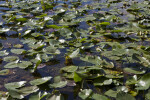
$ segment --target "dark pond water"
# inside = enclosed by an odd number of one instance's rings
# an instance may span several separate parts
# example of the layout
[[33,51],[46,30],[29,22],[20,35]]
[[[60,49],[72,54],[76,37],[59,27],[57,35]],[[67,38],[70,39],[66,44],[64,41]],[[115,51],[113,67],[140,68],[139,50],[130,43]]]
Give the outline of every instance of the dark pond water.
[[[34,73],[30,73],[29,70],[26,70],[18,68],[9,69],[8,75],[2,76],[0,74],[0,91],[8,91],[4,88],[4,84],[11,82],[26,81],[28,82],[34,79],[41,78],[47,76],[52,76],[52,77],[56,76],[61,75],[59,70],[67,65],[66,62],[64,55],[68,52],[67,49],[68,47],[64,48],[60,48],[61,54],[57,55],[54,56],[54,59],[50,60],[51,61],[41,63],[38,67],[38,70]],[[23,29],[19,30],[16,29],[18,28],[17,26],[15,30],[15,26],[12,22],[12,24],[7,25],[2,24],[2,27],[8,28],[13,26],[14,30],[9,31],[4,34],[0,35],[0,43],[2,43],[3,47],[2,51],[3,50],[8,50],[6,51],[10,52],[12,48],[15,48],[15,45],[19,44],[23,46],[22,48],[26,50],[29,50],[29,48],[27,44],[23,44],[22,41],[22,40],[26,40],[25,39],[21,37],[20,38],[18,34],[22,33],[29,28],[27,27],[29,26],[18,26]],[[54,9],[60,8],[59,7],[59,4],[67,4],[65,5],[69,7],[70,3],[70,1],[73,2],[77,1],[83,4],[78,8],[82,7],[81,8],[85,6],[86,4],[87,6],[90,5],[100,3],[106,3],[112,0],[55,0],[57,1],[54,0],[53,3],[57,5]],[[67,86],[67,87],[59,89],[62,94],[64,94],[65,98],[65,100],[79,100],[81,99],[77,96],[80,88],[79,89],[80,86],[73,87]],[[127,9],[122,9],[120,8],[124,5],[123,4],[122,2],[119,2],[114,5],[108,8],[102,7],[100,11],[108,12],[115,9],[112,8],[114,8],[118,9],[121,13],[125,13],[122,15],[120,15],[121,21],[125,22],[130,20],[130,17],[134,17],[132,16],[128,16],[129,14],[130,13],[125,10]],[[8,12],[6,11],[12,11],[17,8],[9,8],[1,5],[0,8],[0,28],[2,23],[4,22],[4,18],[2,16],[7,14]],[[80,66],[92,66],[92,64],[82,61],[81,61],[79,57],[72,59],[72,61],[73,65]],[[80,23],[78,28],[81,29],[86,30],[91,26],[84,21]],[[4,61],[3,61],[1,62],[0,63],[0,70],[5,69],[4,66],[8,63]],[[136,43],[138,44],[145,45],[149,45],[149,41],[140,41]],[[46,86],[42,86],[39,88],[43,91],[45,90],[49,91],[49,90],[48,86],[44,85]],[[20,60],[28,60],[28,58],[25,58],[24,55],[19,55]],[[88,13],[91,14],[99,11],[94,9],[95,10],[89,10]],[[140,94],[137,98],[137,100],[144,100],[144,99]],[[96,91],[98,90],[89,83],[89,87]],[[130,4],[132,4],[133,0],[129,0],[123,0],[126,2]],[[16,54],[10,53],[9,56],[19,56]],[[143,0],[134,0],[135,1],[139,2],[137,3],[144,2],[144,0]],[[6,1],[0,1],[0,4],[2,4],[6,3]],[[106,38],[101,38],[99,39],[104,39],[100,41],[107,41]],[[99,92],[103,92],[105,91],[108,90],[106,85],[106,90],[103,91],[99,90]],[[49,11],[50,15],[52,15],[53,11]],[[114,34],[113,36],[115,37],[119,37],[118,35]],[[121,67],[123,66],[118,64],[120,63],[117,63],[119,67]],[[97,53],[92,53],[95,55],[97,55]],[[33,16],[29,14],[30,18],[31,17]],[[130,41],[127,41],[127,43],[130,43]],[[90,53],[87,53],[87,55],[90,55]],[[0,57],[0,59],[3,59],[3,57]],[[121,34],[123,37],[123,33],[121,33]],[[113,23],[114,25],[117,23]],[[124,42],[123,40],[122,45]],[[128,76],[129,75],[125,76],[128,77]],[[17,24],[19,23],[14,23]],[[116,41],[118,40],[113,40]]]

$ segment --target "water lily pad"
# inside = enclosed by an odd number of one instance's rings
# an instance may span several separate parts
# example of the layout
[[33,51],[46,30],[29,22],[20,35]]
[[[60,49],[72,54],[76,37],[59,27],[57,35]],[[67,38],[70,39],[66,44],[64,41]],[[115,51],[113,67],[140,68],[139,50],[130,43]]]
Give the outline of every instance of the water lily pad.
[[4,85],[6,89],[7,88],[9,90],[14,90],[18,88],[23,87],[25,85],[26,81],[19,81],[21,82],[16,82],[8,83]]
[[29,61],[22,61],[16,65],[19,66],[17,67],[24,69],[32,65],[33,64]]
[[18,48],[22,48],[24,46],[21,44],[16,44],[12,47]]
[[150,86],[150,73],[143,75],[140,79],[139,81],[138,79],[138,87],[135,89],[140,90],[145,90],[149,88]]
[[0,33],[2,33],[10,31],[10,28],[2,28],[1,30],[0,28]]
[[63,95],[57,91],[53,91],[55,92],[53,94],[49,94],[46,99],[47,100],[65,100]]
[[16,21],[21,22],[25,22],[29,19],[25,18],[19,18],[17,19],[16,20]]
[[56,76],[55,78],[54,76],[54,83],[53,84],[49,84],[50,87],[55,88],[61,88],[66,86],[67,85],[67,81],[63,81],[60,76]]
[[44,51],[48,54],[60,54],[60,51],[56,48],[52,46],[49,46],[45,48]]
[[59,81],[61,82],[50,84],[49,86],[53,88],[61,88],[66,86],[67,85],[67,81]]
[[132,95],[122,92],[121,92],[117,93],[117,95],[116,100],[136,100]]
[[145,97],[147,99],[145,100],[149,100],[150,98],[150,90],[149,90]]
[[19,57],[15,56],[6,56],[8,57],[4,57],[3,60],[7,62],[10,62],[15,61],[19,59]]
[[80,50],[79,47],[78,49],[71,53],[69,56],[71,58],[77,57],[78,53],[79,55]]
[[[41,92],[36,92],[38,93],[33,93],[29,98],[29,100],[41,100],[42,97],[44,97],[44,95],[41,96]],[[47,94],[47,93],[46,92],[46,94]]]
[[123,70],[126,72],[134,74],[143,74],[147,71],[136,68],[124,68]]
[[80,77],[75,71],[74,76],[73,78],[75,82],[80,82],[82,79],[81,75]]
[[96,86],[109,85],[112,83],[112,79],[108,79],[103,77],[101,77],[94,80],[94,85]]
[[84,100],[91,96],[92,92],[92,90],[90,89],[83,89],[85,90],[80,90],[82,91],[78,93],[80,94],[78,94],[80,98],[84,99]]
[[138,83],[137,79],[137,75],[133,75],[135,76],[130,77],[126,80],[126,84],[129,85],[137,84]]
[[5,70],[0,70],[0,75],[8,75],[10,71],[9,69],[3,69]]
[[103,22],[99,24],[105,26],[110,25],[110,23],[108,22]]
[[111,90],[111,89],[107,91],[106,90],[105,95],[112,97],[116,97],[117,95],[117,91]]
[[11,52],[15,54],[22,54],[26,52],[26,50],[22,49],[11,49]]
[[33,85],[40,85],[47,82],[47,81],[51,80],[52,77],[50,75],[49,77],[45,77],[38,79],[37,79],[30,81],[30,84]]
[[93,94],[92,97],[94,100],[111,100],[109,99],[105,96],[98,94]]
[[6,52],[6,50],[2,51],[0,51],[0,56],[6,56],[10,53]]
[[17,92],[22,93],[25,95],[27,95],[38,91],[40,89],[36,86],[30,86],[26,87],[23,87],[17,90]]
[[67,66],[63,68],[62,67],[61,71],[70,72],[75,72],[78,68],[78,66]]
[[13,62],[11,62],[6,64],[4,67],[5,68],[14,68],[18,67],[17,63],[19,62],[17,61]]

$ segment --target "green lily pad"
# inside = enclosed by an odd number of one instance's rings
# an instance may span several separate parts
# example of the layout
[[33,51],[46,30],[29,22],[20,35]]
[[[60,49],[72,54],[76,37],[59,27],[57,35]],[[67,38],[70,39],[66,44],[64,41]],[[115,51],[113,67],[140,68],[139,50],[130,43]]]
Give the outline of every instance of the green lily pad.
[[61,82],[54,83],[49,85],[50,87],[55,88],[61,88],[66,86],[67,85],[67,81],[59,81]]
[[113,82],[112,79],[109,79],[101,77],[94,80],[94,85],[96,86],[109,85]]
[[6,64],[4,67],[5,68],[14,68],[18,67],[17,63],[19,62],[17,61],[13,62],[11,62]]
[[9,90],[14,90],[18,88],[23,87],[25,85],[26,81],[19,81],[21,82],[16,82],[8,83],[4,85],[6,89],[7,88]]
[[25,22],[29,19],[25,18],[19,18],[17,19],[16,20],[16,21],[21,22]]
[[10,96],[15,99],[23,99],[24,97],[24,95],[19,93],[15,90],[8,90]]
[[105,96],[98,94],[93,94],[92,97],[94,100],[111,100],[109,99]]
[[75,71],[74,73],[74,77],[73,78],[75,82],[80,82],[82,80],[82,76],[81,78]]
[[17,67],[24,69],[32,65],[33,64],[29,61],[22,61],[16,65],[19,66]]
[[126,80],[126,84],[129,85],[137,84],[138,83],[137,79],[137,75],[133,75],[135,76],[130,77]]
[[22,48],[24,46],[21,44],[16,44],[12,47],[18,48]]
[[41,99],[40,95],[41,97],[41,92],[36,93],[32,94],[29,98],[29,100],[41,100],[40,97]]
[[110,23],[108,22],[103,22],[99,24],[105,26],[110,25]]
[[10,53],[6,52],[6,50],[2,51],[0,51],[0,56],[6,56]]
[[80,98],[84,99],[84,100],[91,96],[92,92],[92,90],[90,89],[83,89],[85,90],[80,90],[82,91],[78,93],[80,94],[78,94]]
[[134,74],[143,74],[147,71],[136,68],[124,68],[123,70],[126,72]]
[[53,94],[49,94],[46,99],[47,100],[65,100],[63,95],[60,93],[58,93],[60,92],[55,90]]
[[67,81],[63,81],[60,76],[56,76],[55,78],[54,76],[54,83],[48,85],[51,87],[54,88],[61,88],[66,86],[67,85]]
[[111,90],[111,89],[107,91],[106,90],[105,95],[112,97],[116,97],[117,95],[117,91]]
[[69,56],[71,58],[77,57],[78,53],[79,55],[80,50],[79,47],[78,49],[71,53]]
[[56,48],[52,46],[47,46],[49,47],[46,47],[43,51],[47,53],[48,54],[60,54],[60,51]]
[[70,72],[75,72],[78,68],[78,66],[67,66],[63,68],[62,67],[61,71]]
[[3,69],[5,70],[0,70],[0,75],[8,75],[10,71],[9,69]]
[[132,95],[122,92],[121,92],[117,93],[117,95],[116,100],[136,100]]
[[4,57],[3,60],[7,62],[10,62],[15,61],[19,59],[19,57],[15,56],[6,56],[8,57]]
[[150,86],[150,73],[143,75],[138,81],[138,87],[135,89],[140,90],[145,90],[149,88]]
[[50,80],[51,80],[52,77],[50,75],[49,77],[45,77],[38,79],[37,79],[30,81],[30,84],[33,85],[40,85],[45,83]]
[[11,52],[15,54],[22,54],[26,52],[26,50],[22,49],[11,49]]
[[25,95],[27,95],[38,91],[40,89],[36,86],[30,86],[26,87],[23,87],[17,90],[17,92],[22,93]]
[[149,90],[145,97],[146,100],[149,100],[150,98],[150,90]]
[[0,28],[0,33],[2,33],[10,31],[10,28],[2,28],[1,30]]

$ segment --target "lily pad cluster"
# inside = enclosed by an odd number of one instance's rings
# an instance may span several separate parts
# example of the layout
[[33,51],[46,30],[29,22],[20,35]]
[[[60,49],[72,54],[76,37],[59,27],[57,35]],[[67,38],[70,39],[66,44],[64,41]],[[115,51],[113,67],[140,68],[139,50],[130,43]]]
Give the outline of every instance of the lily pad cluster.
[[[123,0],[105,0],[107,1],[95,0],[91,1],[85,0],[66,0],[62,1],[48,0],[19,0],[9,1],[9,0],[3,3],[0,3],[0,7],[5,8],[2,17],[3,21],[0,24],[0,64],[4,66],[0,69],[0,76],[4,77],[8,75],[9,71],[13,68],[20,68],[28,71],[34,74],[44,67],[51,67],[53,62],[56,60],[61,60],[60,65],[59,76],[51,76],[50,73],[46,74],[40,78],[30,81],[22,80],[18,82],[5,83],[4,87],[8,90],[0,92],[0,99],[9,100],[26,98],[30,100],[40,100],[44,99],[49,100],[62,100],[67,99],[60,90],[67,87],[75,88],[74,99],[80,99],[109,100],[113,99],[120,100],[135,100],[139,98],[146,99],[148,100],[150,96],[150,68],[150,45],[149,47],[150,41],[150,0],[137,1]],[[19,39],[19,43],[10,44],[6,49],[4,43],[10,38]],[[44,85],[49,87],[43,90],[41,89]]]

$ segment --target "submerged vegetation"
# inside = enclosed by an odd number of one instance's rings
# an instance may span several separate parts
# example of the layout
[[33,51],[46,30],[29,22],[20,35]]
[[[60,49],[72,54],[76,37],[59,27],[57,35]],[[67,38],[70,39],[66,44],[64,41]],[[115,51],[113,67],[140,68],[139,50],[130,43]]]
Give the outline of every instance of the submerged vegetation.
[[150,0],[7,0],[5,1],[0,1],[0,80],[0,100],[19,100],[17,99],[26,100],[69,100],[74,99],[78,100],[82,99],[95,100],[145,100],[150,100],[150,30]]

